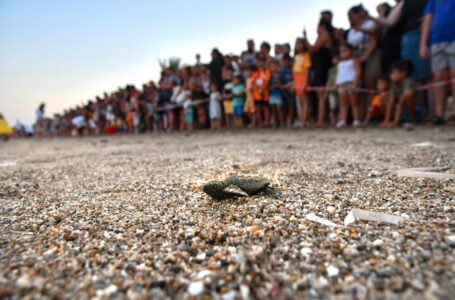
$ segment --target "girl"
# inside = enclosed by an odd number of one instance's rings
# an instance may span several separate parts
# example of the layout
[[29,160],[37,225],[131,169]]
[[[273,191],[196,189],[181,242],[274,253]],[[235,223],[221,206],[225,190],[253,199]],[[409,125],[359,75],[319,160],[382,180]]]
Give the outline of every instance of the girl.
[[248,71],[248,74],[246,86],[246,100],[244,108],[244,113],[246,113],[247,114],[249,118],[251,123],[250,123],[249,127],[254,127],[257,125],[256,122],[256,113],[253,94],[254,79],[254,75],[257,71],[258,70],[256,65],[251,65]]
[[340,109],[337,127],[341,128],[346,126],[346,121],[348,116],[349,108],[351,108],[354,119],[353,125],[357,127],[361,126],[360,117],[360,111],[357,94],[354,90],[358,85],[361,74],[361,68],[359,63],[352,57],[352,48],[348,44],[340,47],[340,61],[337,66],[337,71],[336,84],[340,97]]
[[308,95],[306,90],[309,85],[309,81],[308,77],[311,66],[311,59],[310,54],[305,46],[304,40],[301,38],[297,38],[295,46],[295,55],[293,68],[294,82],[294,88],[295,92],[299,105],[300,111],[299,116],[300,122],[300,126],[306,125],[308,116],[309,104]]
[[210,126],[212,130],[216,129],[220,129],[222,114],[221,109],[221,105],[220,101],[222,100],[222,96],[218,89],[218,87],[216,83],[212,83],[211,85],[211,89],[209,107]]

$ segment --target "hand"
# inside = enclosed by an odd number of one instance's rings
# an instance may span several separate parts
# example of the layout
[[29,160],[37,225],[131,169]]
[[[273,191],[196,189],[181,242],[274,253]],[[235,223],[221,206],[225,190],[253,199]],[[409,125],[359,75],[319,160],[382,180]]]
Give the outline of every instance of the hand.
[[430,51],[428,46],[426,45],[424,45],[420,47],[420,57],[423,59],[428,59],[430,56]]

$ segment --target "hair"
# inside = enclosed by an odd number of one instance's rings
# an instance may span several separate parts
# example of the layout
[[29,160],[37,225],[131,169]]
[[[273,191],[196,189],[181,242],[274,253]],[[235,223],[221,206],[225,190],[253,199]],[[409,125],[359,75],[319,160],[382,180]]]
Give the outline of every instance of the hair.
[[398,60],[391,65],[391,71],[396,70],[396,71],[405,72],[407,76],[411,75],[411,74],[413,71],[413,65],[411,61],[407,60]]
[[356,48],[355,47],[348,43],[347,43],[340,45],[340,51],[338,52],[341,52],[341,48],[345,47],[349,49],[351,51],[352,51]]
[[261,47],[265,47],[269,53],[271,49],[271,45],[267,42],[266,43],[265,41],[261,43]]
[[377,6],[379,7],[384,6],[386,10],[385,17],[389,16],[390,12],[391,14],[392,8],[389,3],[385,2],[382,3]]
[[249,70],[254,72],[257,71],[258,71],[258,69],[257,65],[253,64],[252,63],[249,67]]
[[234,79],[238,79],[242,84],[244,80],[244,78],[242,74],[241,74],[236,74],[234,77]]
[[[297,38],[296,43],[297,44],[298,42],[302,43],[302,49],[301,53],[304,53],[308,51],[308,50],[304,42],[303,38]],[[294,52],[295,55],[299,54],[299,52],[297,52],[297,47],[295,47]]]
[[360,4],[355,6],[354,6],[349,9],[348,14],[350,17],[353,14],[358,14],[363,12],[367,12],[366,11],[362,4]]
[[228,65],[225,66],[225,67],[227,71],[231,71],[234,72],[235,71],[233,66],[230,64]]
[[282,59],[284,60],[291,61],[292,59],[290,55],[286,53],[286,54],[283,55]]
[[333,16],[333,14],[331,10],[324,10],[319,13],[321,14],[327,14],[331,16],[332,18]]
[[389,83],[390,83],[390,77],[388,75],[384,74],[378,77],[378,81],[383,81]]

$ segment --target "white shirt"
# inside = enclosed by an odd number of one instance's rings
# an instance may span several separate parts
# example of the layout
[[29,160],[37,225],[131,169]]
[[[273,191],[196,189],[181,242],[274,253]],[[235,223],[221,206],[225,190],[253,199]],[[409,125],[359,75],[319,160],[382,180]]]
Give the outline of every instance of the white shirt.
[[75,125],[78,129],[83,128],[87,125],[86,124],[85,119],[83,115],[81,115],[74,117],[72,120],[73,125]]
[[356,76],[356,72],[355,68],[354,61],[355,60],[352,59],[348,60],[340,61],[337,66],[337,70],[336,85],[352,82],[354,81]]
[[[365,50],[369,48],[370,44],[370,39],[369,35],[355,29],[351,28],[348,33],[347,38],[347,43],[360,50]],[[361,27],[362,29],[367,30],[374,28],[375,24],[373,20],[367,20]]]

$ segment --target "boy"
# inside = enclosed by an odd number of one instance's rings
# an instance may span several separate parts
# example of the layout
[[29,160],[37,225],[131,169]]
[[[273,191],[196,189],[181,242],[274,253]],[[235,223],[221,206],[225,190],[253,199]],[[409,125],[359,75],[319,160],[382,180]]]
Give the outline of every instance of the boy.
[[225,67],[223,77],[224,82],[223,83],[223,104],[226,128],[231,128],[231,121],[233,112],[232,93],[232,87],[233,83],[232,82],[234,70],[232,66],[230,65],[229,65]]
[[289,54],[284,54],[281,62],[280,75],[281,91],[283,103],[283,109],[286,120],[285,120],[288,127],[292,126],[294,121],[294,117],[296,109],[296,105],[295,96],[292,91],[293,80],[294,80],[292,71],[293,61]]
[[280,63],[275,60],[270,63],[271,78],[270,83],[270,91],[269,102],[271,113],[271,117],[273,120],[275,127],[283,126],[284,122],[283,121],[284,119],[282,106],[283,102],[282,97],[280,86],[280,69],[279,71]]
[[[455,1],[429,0],[424,11],[424,18],[422,28],[420,47],[420,54],[422,58],[426,59],[431,56],[431,62],[433,75],[435,81],[446,81],[455,77]],[[446,85],[435,86],[435,114],[434,125],[440,125],[444,124],[444,114],[448,90]],[[455,101],[454,99],[452,110],[451,122],[455,122]],[[453,97],[455,100],[455,81],[452,81],[452,87]]]
[[[385,118],[381,125],[384,127],[394,127],[398,126],[404,107],[408,108],[407,109],[410,120],[414,120],[416,96],[414,89],[415,85],[414,81],[410,77],[412,73],[412,65],[411,61],[401,60],[392,64],[390,77],[392,84],[390,89]],[[394,117],[393,115],[394,107],[395,109]]]
[[243,76],[242,74],[238,74],[234,76],[234,77],[232,89],[233,101],[234,124],[235,128],[237,128],[242,127],[243,123],[244,106],[245,92],[245,87],[243,83]]
[[387,105],[387,101],[389,96],[388,92],[390,88],[390,81],[387,76],[383,76],[378,79],[377,88],[379,93],[374,96],[366,117],[364,122],[364,126],[368,126],[371,121],[378,122],[383,122],[386,111]]

